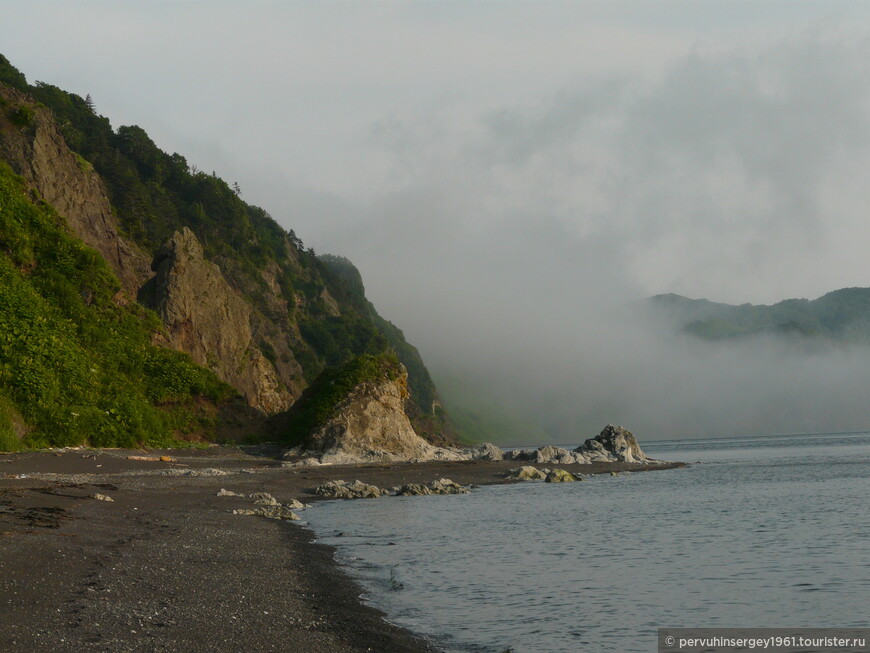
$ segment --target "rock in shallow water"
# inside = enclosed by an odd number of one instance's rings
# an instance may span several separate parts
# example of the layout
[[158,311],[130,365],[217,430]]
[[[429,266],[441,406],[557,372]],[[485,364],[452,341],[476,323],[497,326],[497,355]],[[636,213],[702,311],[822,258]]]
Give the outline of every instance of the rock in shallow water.
[[513,469],[508,472],[507,478],[513,480],[546,480],[549,470],[540,470],[533,466],[525,466]]
[[409,484],[396,489],[395,494],[399,496],[428,495],[467,494],[470,492],[469,488],[460,485],[450,479],[443,478],[426,484]]
[[563,469],[554,469],[547,474],[544,480],[549,483],[560,482],[574,482],[576,479],[573,474]]

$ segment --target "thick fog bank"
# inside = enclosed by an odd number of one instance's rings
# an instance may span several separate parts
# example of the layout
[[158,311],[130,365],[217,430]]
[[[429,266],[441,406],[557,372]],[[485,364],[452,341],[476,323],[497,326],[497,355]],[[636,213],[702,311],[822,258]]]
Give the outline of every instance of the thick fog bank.
[[606,333],[596,330],[578,331],[572,346],[562,347],[553,342],[540,342],[534,360],[519,362],[510,350],[487,349],[487,354],[474,357],[472,353],[449,360],[439,356],[435,374],[451,407],[461,414],[471,411],[483,418],[497,414],[522,426],[491,434],[519,443],[535,442],[545,434],[552,442],[575,443],[596,434],[605,423],[618,423],[632,429],[641,439],[658,439],[759,434],[861,430],[870,428],[866,383],[870,360],[870,350],[863,348],[806,347],[768,337],[746,341],[708,342],[688,336],[668,335],[651,324],[636,323],[630,326],[616,325]]

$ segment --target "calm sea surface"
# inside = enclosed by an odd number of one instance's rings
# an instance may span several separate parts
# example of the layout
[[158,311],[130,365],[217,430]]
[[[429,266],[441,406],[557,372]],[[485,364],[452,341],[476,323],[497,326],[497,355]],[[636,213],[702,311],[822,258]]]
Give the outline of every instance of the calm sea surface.
[[446,651],[499,652],[510,646],[514,652],[655,651],[657,627],[867,627],[870,617],[870,433],[642,443],[646,453],[658,458],[700,463],[685,469],[594,478],[573,484],[530,483],[479,488],[469,495],[395,498],[323,503],[305,513],[320,540],[338,548],[337,557],[366,588],[366,601],[386,612],[391,621],[425,635]]

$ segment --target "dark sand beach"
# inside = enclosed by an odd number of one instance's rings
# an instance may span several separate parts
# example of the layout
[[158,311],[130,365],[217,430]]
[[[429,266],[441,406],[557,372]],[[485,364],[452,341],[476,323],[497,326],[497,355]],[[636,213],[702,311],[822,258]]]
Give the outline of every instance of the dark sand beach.
[[[231,514],[233,509],[253,507],[249,498],[216,496],[221,487],[241,493],[269,492],[280,501],[316,502],[315,486],[330,479],[359,480],[382,487],[425,482],[446,477],[463,484],[505,483],[504,474],[519,463],[486,461],[284,468],[264,451],[244,451],[231,447],[214,447],[203,450],[148,451],[90,450],[9,454],[0,457],[0,651],[167,651],[396,652],[435,651],[428,643],[383,621],[383,614],[361,603],[359,587],[334,562],[331,548],[314,542],[313,534],[300,523]],[[574,472],[587,474],[671,468],[622,463],[599,463],[591,465],[559,465]],[[168,454],[175,461],[132,460],[128,456],[153,457]],[[175,468],[174,474],[210,470],[209,475],[160,475]],[[113,498],[111,502],[91,498],[98,493]]]

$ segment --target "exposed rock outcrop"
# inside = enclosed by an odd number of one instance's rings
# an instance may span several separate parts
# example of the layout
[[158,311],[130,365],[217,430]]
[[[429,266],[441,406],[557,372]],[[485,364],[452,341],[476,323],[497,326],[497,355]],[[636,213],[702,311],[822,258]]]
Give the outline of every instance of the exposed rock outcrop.
[[573,482],[576,480],[575,476],[566,470],[562,469],[554,469],[549,472],[544,480],[549,483],[560,482]]
[[396,379],[384,378],[377,381],[362,383],[352,390],[331,412],[329,418],[309,434],[304,444],[288,451],[284,458],[295,459],[313,458],[321,464],[348,464],[376,461],[389,461],[463,460],[468,458],[459,450],[433,446],[418,436],[414,430],[404,409],[407,396],[407,373],[403,366]]
[[596,438],[586,440],[584,444],[574,450],[574,453],[590,461],[641,463],[659,462],[646,456],[640,448],[634,435],[629,431],[619,426],[607,425]]
[[293,398],[279,379],[273,366],[252,342],[251,307],[227,282],[219,267],[205,258],[202,246],[192,231],[186,227],[164,244],[155,257],[152,266],[156,276],[140,294],[140,298],[160,315],[166,327],[172,347],[190,354],[194,361],[211,369],[222,380],[239,390],[253,407],[267,414],[273,414],[289,407]]
[[49,110],[35,105],[29,97],[19,91],[0,84],[0,97],[11,106],[25,107],[33,114],[27,126],[16,125],[0,117],[0,160],[5,160],[61,215],[65,217],[71,230],[87,244],[95,249],[104,257],[118,277],[129,296],[134,298],[139,287],[151,276],[150,257],[134,244],[121,237],[103,182],[90,164],[69,149]]
[[546,446],[535,449],[522,449],[505,452],[504,456],[506,460],[526,461],[540,464],[586,464],[594,462],[620,462],[653,464],[661,462],[646,456],[639,446],[633,434],[629,431],[619,426],[607,425],[597,437],[585,440],[584,444],[571,451],[557,446]]

